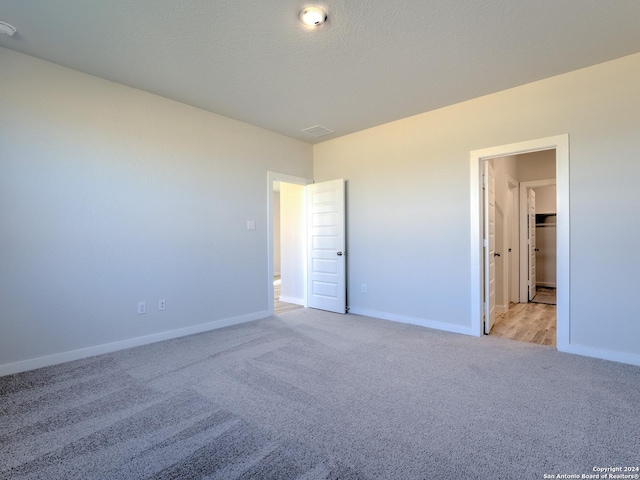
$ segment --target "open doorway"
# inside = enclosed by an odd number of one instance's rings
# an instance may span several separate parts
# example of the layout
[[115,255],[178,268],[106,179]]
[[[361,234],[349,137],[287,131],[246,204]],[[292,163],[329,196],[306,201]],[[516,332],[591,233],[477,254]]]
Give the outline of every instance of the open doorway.
[[[470,152],[471,236],[471,293],[472,299],[471,322],[472,331],[479,336],[485,334],[485,330],[491,331],[491,325],[485,329],[486,321],[495,320],[487,316],[491,309],[491,296],[486,294],[485,261],[489,249],[483,237],[485,220],[484,211],[483,174],[487,161],[503,157],[514,156],[551,150],[555,150],[556,206],[557,219],[556,248],[556,272],[557,298],[556,315],[557,322],[556,345],[559,351],[567,351],[569,347],[570,318],[569,301],[569,270],[569,138],[567,134],[544,138],[477,150]],[[503,261],[501,270],[507,270],[502,288],[504,298],[508,300],[516,297],[513,276],[509,277],[509,273],[515,271],[512,261],[505,265]],[[512,179],[506,182],[504,193],[507,199],[511,196],[512,211],[516,211],[514,196],[514,182],[520,190],[520,181],[511,174]],[[507,245],[510,231],[512,238],[515,234],[514,229],[509,229],[495,238],[503,238],[503,244],[498,248],[512,248],[511,254],[513,259],[514,247]],[[493,306],[495,313],[508,306],[494,301]],[[505,200],[506,210],[501,213],[509,216],[508,204]],[[494,247],[493,253],[499,253],[502,258],[502,252]],[[525,305],[534,305],[527,300]],[[519,256],[523,256],[523,252],[519,251]],[[518,301],[522,301],[518,292]]]
[[[493,302],[495,311],[485,329],[485,333],[493,336],[551,346],[556,346],[556,255],[556,149],[538,151],[489,159],[484,161],[495,185],[493,222],[495,233],[488,241],[494,266],[485,270],[485,292],[491,291],[491,281],[495,284]],[[483,196],[488,197],[489,191],[485,187]],[[490,250],[485,249],[485,258]]]
[[288,182],[274,181],[272,210],[273,218],[273,279],[274,301],[274,315],[304,307],[305,303],[305,292],[304,288],[305,278],[304,266],[306,254],[305,236],[305,217],[304,186]]
[[[279,282],[280,290],[279,301],[343,314],[347,313],[346,276],[346,185],[344,178],[315,183],[311,180],[268,171],[267,182],[267,245],[268,249],[267,288],[269,313],[274,313],[275,299],[275,287]],[[280,235],[276,235],[275,217],[278,218]],[[280,279],[274,279],[279,267]],[[280,204],[276,215],[275,206],[276,201]],[[279,255],[279,265],[274,259]]]
[[[287,187],[298,187],[304,190],[304,186],[314,183],[311,179],[273,172],[268,172],[267,179],[267,236],[268,254],[267,277],[267,299],[269,312],[274,313],[276,300],[275,301],[276,286],[280,289],[278,293],[278,301],[282,300],[282,284],[283,278],[285,283],[284,296],[289,296],[291,291],[303,293],[295,293],[289,298],[285,298],[290,305],[298,305],[301,300],[303,307],[306,297],[306,261],[291,262],[288,260],[297,254],[288,247],[289,242],[296,242],[291,238],[296,236],[301,239],[303,252],[306,248],[306,232],[304,224],[304,217],[296,222],[295,220],[289,221],[289,213],[285,214],[284,227],[282,212],[283,207],[295,217],[295,210],[304,209],[304,198],[293,201],[289,193],[296,191]],[[282,250],[286,251],[283,264]],[[283,197],[283,184],[285,189],[284,200]],[[298,229],[294,226],[298,222]],[[283,239],[283,227],[285,230]],[[292,284],[292,290],[288,287]]]

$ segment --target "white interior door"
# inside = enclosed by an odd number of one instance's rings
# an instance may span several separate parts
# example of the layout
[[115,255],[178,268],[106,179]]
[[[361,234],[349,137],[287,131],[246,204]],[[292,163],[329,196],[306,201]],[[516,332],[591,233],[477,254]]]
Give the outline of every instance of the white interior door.
[[509,293],[507,297],[510,303],[519,303],[519,264],[520,260],[519,255],[519,206],[518,183],[509,183],[507,191],[508,193],[508,225],[508,249],[505,254],[508,259],[508,267],[509,269],[507,277],[509,282]]
[[346,263],[345,240],[345,183],[343,179],[307,185],[308,253],[307,303],[308,307],[344,314],[346,310]]
[[536,254],[537,250],[536,243],[536,219],[535,196],[535,191],[531,187],[528,191],[528,228],[529,250],[529,291],[528,300],[532,301],[536,294]]
[[484,195],[484,258],[485,290],[484,295],[485,334],[489,334],[492,327],[495,322],[496,288],[496,263],[495,258],[497,255],[495,251],[495,183],[494,170],[489,161],[484,161],[483,187]]

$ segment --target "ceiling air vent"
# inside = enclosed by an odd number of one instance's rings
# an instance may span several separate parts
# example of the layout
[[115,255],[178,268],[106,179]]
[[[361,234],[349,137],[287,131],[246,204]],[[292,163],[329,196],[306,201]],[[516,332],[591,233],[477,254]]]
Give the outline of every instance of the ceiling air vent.
[[321,137],[335,132],[325,127],[320,125],[316,125],[316,126],[309,127],[301,130],[301,131],[310,135],[314,137]]

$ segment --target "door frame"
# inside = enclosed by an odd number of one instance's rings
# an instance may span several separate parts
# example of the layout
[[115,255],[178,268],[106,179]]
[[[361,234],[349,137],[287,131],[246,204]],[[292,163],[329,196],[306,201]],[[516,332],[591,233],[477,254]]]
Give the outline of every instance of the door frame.
[[[268,311],[270,315],[274,315],[274,290],[273,283],[274,267],[273,246],[274,224],[273,211],[273,200],[274,182],[278,181],[305,186],[314,183],[312,179],[269,171],[267,173],[267,226],[266,230],[267,240],[267,251],[268,255],[267,276]],[[307,307],[307,280],[306,261],[303,266],[303,278],[305,278],[304,287],[304,306]],[[304,223],[306,231],[306,218]],[[306,252],[306,245],[303,250]]]
[[556,153],[557,246],[557,339],[556,343],[558,351],[568,351],[570,343],[570,212],[569,203],[569,134],[549,137],[476,150],[470,152],[470,231],[471,313],[471,333],[477,336],[483,336],[483,323],[482,319],[483,303],[482,289],[483,283],[482,260],[482,217],[481,212],[482,198],[482,162],[494,158],[529,153],[538,151],[555,149]]
[[519,299],[520,303],[526,303],[529,301],[528,296],[528,246],[527,239],[528,235],[527,228],[528,205],[527,194],[527,189],[545,186],[557,185],[556,178],[540,180],[520,182],[520,194],[519,196],[520,212],[519,235],[520,239],[520,258]]

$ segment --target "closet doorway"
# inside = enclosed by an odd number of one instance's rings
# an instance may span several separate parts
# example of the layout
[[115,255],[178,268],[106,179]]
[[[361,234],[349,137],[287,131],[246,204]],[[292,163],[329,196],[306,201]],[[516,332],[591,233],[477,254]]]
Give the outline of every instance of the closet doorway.
[[[565,135],[471,152],[472,186],[472,295],[480,310],[472,309],[472,322],[481,333],[555,346],[562,351],[568,344],[569,322],[568,287],[569,270],[568,257],[569,242],[568,229],[568,136]],[[486,211],[486,192],[494,190],[493,213]],[[493,176],[494,188],[485,188],[491,181],[482,177],[487,172]],[[559,293],[556,306],[551,295],[556,288]],[[540,187],[548,190],[538,194],[536,203],[536,191]],[[556,244],[547,241],[550,237],[556,240]],[[526,220],[524,229],[520,220]]]
[[556,246],[555,237],[556,197],[555,178],[556,166],[555,149],[495,158],[486,161],[494,178],[495,188],[495,236],[494,257],[496,265],[493,281],[496,285],[495,306],[495,315],[489,329],[485,327],[485,334],[545,345],[556,346]]

